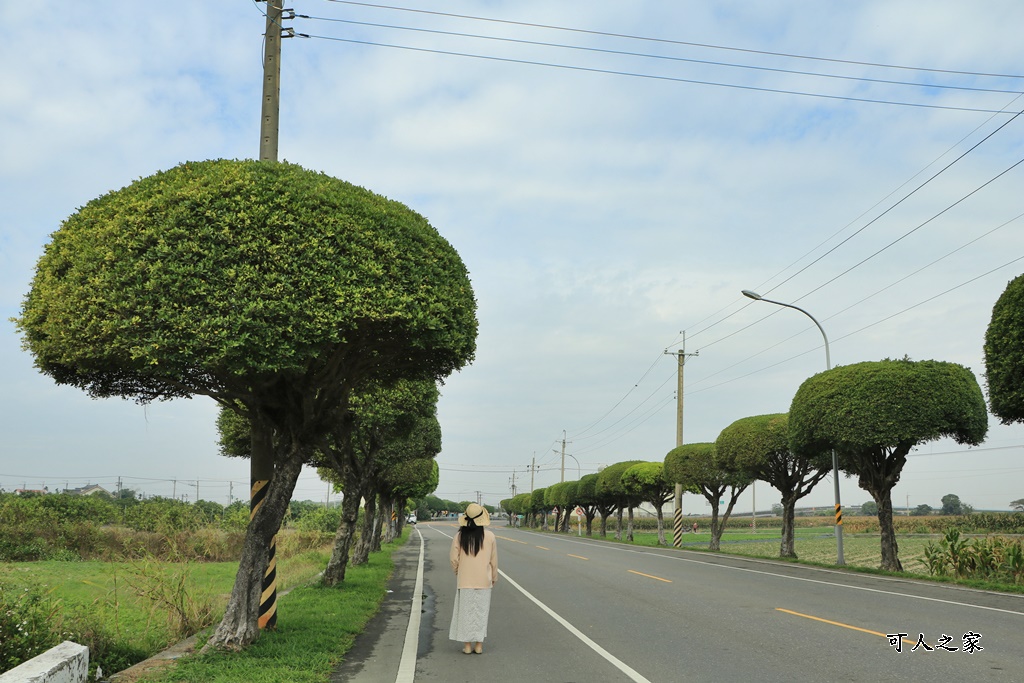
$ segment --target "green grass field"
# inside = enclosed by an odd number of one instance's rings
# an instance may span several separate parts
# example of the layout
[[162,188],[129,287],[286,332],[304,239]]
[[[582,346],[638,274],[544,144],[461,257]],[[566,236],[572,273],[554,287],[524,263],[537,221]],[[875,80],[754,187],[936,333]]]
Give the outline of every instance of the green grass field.
[[[727,531],[722,535],[721,552],[731,554],[770,558],[778,558],[781,536],[778,527],[755,530]],[[799,560],[817,564],[836,564],[836,541],[832,525],[819,527],[799,527],[794,530],[795,547]],[[844,544],[844,559],[847,566],[874,569],[881,565],[880,539],[877,534],[856,534],[846,533],[843,538]],[[936,535],[902,535],[897,538],[900,559],[905,571],[927,575],[927,568],[923,561],[924,549],[929,541],[935,542],[942,536]],[[683,548],[699,550],[706,549],[710,541],[710,533],[705,526],[703,532],[682,534]],[[657,532],[634,532],[634,545],[657,546]],[[666,529],[667,543],[672,544],[672,532]],[[609,529],[608,540],[612,540],[614,531]],[[595,529],[594,538],[600,538]]]
[[[0,584],[12,591],[29,587],[39,588],[56,606],[57,622],[51,625],[64,633],[75,634],[78,639],[88,639],[93,664],[98,662],[106,671],[115,671],[158,652],[182,638],[180,619],[175,619],[168,604],[175,602],[194,615],[206,613],[205,622],[217,622],[221,618],[234,582],[237,563],[225,562],[210,563],[124,562],[83,561],[75,562],[45,561],[0,564]],[[329,554],[327,550],[306,552],[280,561],[278,590],[283,592],[290,587],[310,582],[325,567]],[[159,599],[143,597],[141,591],[163,597]]]

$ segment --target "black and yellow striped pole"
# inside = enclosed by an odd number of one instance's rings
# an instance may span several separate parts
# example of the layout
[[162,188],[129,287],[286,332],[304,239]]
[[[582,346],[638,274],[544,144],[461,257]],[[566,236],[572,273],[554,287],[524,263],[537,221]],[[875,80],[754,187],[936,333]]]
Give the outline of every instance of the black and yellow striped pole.
[[[250,525],[265,501],[274,472],[273,444],[271,435],[252,423],[251,429],[250,478]],[[275,628],[277,615],[276,610],[276,535],[270,539],[267,568],[262,579],[260,602],[258,612],[258,626],[261,630]]]
[[[277,619],[276,604],[276,535],[270,540],[267,570],[264,574],[258,613],[258,625],[261,630],[275,628]],[[262,505],[270,482],[268,478],[261,480],[253,480],[251,484],[250,511],[250,524]]]

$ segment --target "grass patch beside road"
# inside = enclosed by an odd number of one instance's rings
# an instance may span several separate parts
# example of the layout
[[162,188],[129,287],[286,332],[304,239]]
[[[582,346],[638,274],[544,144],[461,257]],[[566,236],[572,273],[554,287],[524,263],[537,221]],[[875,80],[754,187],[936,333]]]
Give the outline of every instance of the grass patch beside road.
[[399,541],[384,545],[381,553],[372,553],[366,565],[347,568],[345,583],[336,588],[327,588],[318,584],[299,587],[279,599],[278,625],[276,631],[263,633],[257,642],[242,652],[218,652],[179,659],[173,669],[151,672],[136,680],[147,683],[193,682],[198,683],[281,683],[323,683],[348,651],[369,620],[376,614],[386,594],[388,581],[393,571],[392,553],[409,539],[408,527]]
[[[15,611],[16,617],[33,623],[33,634],[23,636],[24,643],[0,648],[0,653],[20,655],[12,663],[23,661],[69,638],[90,648],[90,664],[93,669],[98,665],[108,672],[121,670],[152,655],[221,618],[234,582],[238,562],[176,563],[149,559],[132,561],[53,561],[0,563],[0,603]],[[278,565],[279,591],[311,581],[322,571],[329,557],[329,548],[281,558]]]

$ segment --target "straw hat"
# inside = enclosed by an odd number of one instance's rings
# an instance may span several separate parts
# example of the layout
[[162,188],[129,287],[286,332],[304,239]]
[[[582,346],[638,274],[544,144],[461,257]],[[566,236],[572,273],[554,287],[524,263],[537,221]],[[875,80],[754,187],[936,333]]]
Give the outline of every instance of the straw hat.
[[468,526],[468,520],[472,519],[476,526],[484,527],[489,526],[490,522],[489,514],[485,508],[478,504],[474,503],[470,503],[467,507],[465,513],[459,517],[459,522],[460,526]]

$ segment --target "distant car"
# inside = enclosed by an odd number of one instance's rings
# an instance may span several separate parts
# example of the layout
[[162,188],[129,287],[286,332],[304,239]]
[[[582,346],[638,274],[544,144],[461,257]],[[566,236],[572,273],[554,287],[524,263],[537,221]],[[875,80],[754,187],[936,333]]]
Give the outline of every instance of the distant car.
[[416,524],[417,522],[417,516],[414,514],[409,514],[407,518],[407,523],[410,524]]

